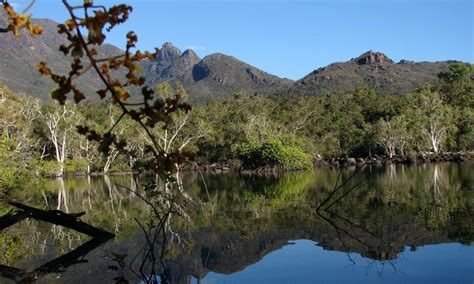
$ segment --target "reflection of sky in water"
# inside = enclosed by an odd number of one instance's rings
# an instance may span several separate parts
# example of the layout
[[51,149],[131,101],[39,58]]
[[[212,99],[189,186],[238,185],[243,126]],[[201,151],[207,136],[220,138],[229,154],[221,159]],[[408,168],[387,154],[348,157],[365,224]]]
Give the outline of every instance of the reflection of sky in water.
[[[431,245],[420,247],[414,253],[407,248],[400,254],[398,259],[393,261],[376,261],[364,258],[357,254],[351,253],[350,257],[355,263],[351,261],[346,253],[324,250],[311,241],[305,240],[299,240],[269,254],[259,262],[246,268],[242,271],[227,275],[210,272],[200,283],[204,284],[233,283],[379,283],[474,283],[474,246],[465,246],[458,244],[451,244]],[[197,283],[197,279],[193,279],[192,284]]]

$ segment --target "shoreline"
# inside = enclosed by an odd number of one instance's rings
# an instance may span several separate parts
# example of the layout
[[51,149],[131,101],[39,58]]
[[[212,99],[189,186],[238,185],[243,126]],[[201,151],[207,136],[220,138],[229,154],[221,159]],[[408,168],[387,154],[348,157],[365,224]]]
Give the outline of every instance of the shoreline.
[[[398,155],[391,158],[375,155],[371,157],[362,158],[346,157],[331,158],[331,159],[318,158],[313,160],[313,169],[324,168],[333,168],[362,167],[368,165],[406,164],[408,165],[413,164],[441,163],[450,162],[466,162],[474,160],[474,152],[444,152],[439,154],[431,153],[420,153],[414,156],[405,155],[405,156]],[[269,166],[253,169],[246,169],[239,166],[232,165],[231,163],[224,161],[222,162],[210,163],[198,165],[196,164],[186,165],[181,168],[181,171],[186,172],[190,172],[199,171],[217,173],[236,172],[253,174],[268,173],[277,173],[292,172],[309,169],[287,168],[280,166]]]
[[[195,163],[183,165],[179,171],[184,173],[201,172],[218,174],[234,172],[251,175],[280,174],[307,170],[311,168],[315,169],[326,168],[345,168],[354,167],[358,168],[370,165],[379,166],[390,164],[404,164],[408,165],[417,164],[440,163],[445,163],[452,162],[457,163],[474,161],[474,152],[444,152],[439,154],[429,153],[421,153],[414,156],[403,156],[399,155],[391,158],[375,155],[371,157],[362,158],[346,157],[330,158],[332,159],[317,158],[313,160],[313,166],[309,168],[288,168],[280,165],[270,166],[253,169],[247,169],[226,161],[211,163],[199,164]],[[112,176],[122,176],[138,174],[143,174],[130,171],[119,171],[106,173],[100,172],[92,172],[88,174],[83,172],[64,174],[62,177]],[[46,178],[57,178],[62,176],[51,176]]]

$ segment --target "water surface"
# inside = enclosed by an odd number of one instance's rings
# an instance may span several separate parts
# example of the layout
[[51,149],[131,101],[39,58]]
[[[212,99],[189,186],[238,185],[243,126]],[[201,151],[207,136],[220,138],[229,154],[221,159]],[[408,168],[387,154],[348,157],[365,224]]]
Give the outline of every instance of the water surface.
[[[165,249],[162,260],[155,270],[153,279],[166,279],[171,283],[392,283],[472,283],[474,279],[474,248],[471,244],[474,238],[474,175],[471,164],[428,164],[416,166],[391,165],[377,168],[367,168],[353,176],[355,169],[345,169],[339,177],[339,185],[349,180],[330,200],[324,203],[336,184],[339,174],[337,170],[326,169],[288,174],[281,177],[240,176],[235,173],[212,175],[187,174],[183,180],[183,187],[194,203],[184,208],[187,219],[174,214],[169,224],[169,239],[158,241]],[[16,194],[17,198],[30,205],[46,209],[58,209],[68,212],[87,212],[81,220],[115,233],[117,237],[96,247],[88,242],[90,237],[55,225],[26,220],[2,231],[0,238],[0,283],[24,280],[28,272],[35,271],[38,283],[113,283],[125,279],[131,283],[141,283],[144,277],[138,272],[143,261],[140,253],[147,241],[136,220],[143,224],[154,222],[148,206],[134,194],[117,185],[122,185],[142,193],[147,178],[143,177],[137,182],[130,176],[108,177],[99,176],[45,181],[36,187]],[[329,209],[317,212],[316,208],[323,203],[327,206],[334,203]],[[61,263],[57,270],[51,265],[59,256]],[[10,208],[2,204],[2,213]],[[144,275],[150,280],[149,272]]]

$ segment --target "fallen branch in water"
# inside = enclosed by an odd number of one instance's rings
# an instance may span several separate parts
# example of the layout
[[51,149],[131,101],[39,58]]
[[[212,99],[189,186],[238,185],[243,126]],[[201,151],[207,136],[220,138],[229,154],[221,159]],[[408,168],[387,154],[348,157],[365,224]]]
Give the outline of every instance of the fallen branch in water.
[[32,218],[39,221],[42,221],[66,227],[95,238],[106,239],[110,239],[115,237],[115,235],[99,228],[92,226],[80,220],[79,217],[83,216],[85,212],[72,214],[68,214],[58,210],[48,210],[48,211],[32,207],[19,203],[11,201],[9,204],[21,210],[21,211],[14,215],[8,214],[0,218],[0,230],[10,226],[26,218]]
[[69,228],[92,237],[92,239],[74,250],[47,263],[36,269],[30,271],[7,266],[0,264],[0,276],[11,279],[19,283],[30,283],[47,274],[63,272],[68,266],[86,262],[82,257],[99,246],[103,243],[115,237],[115,235],[99,228],[94,227],[80,220],[79,217],[83,216],[86,212],[68,214],[58,210],[43,210],[19,203],[10,201],[9,204],[19,209],[16,213],[9,212],[0,218],[0,231],[13,225],[27,218],[29,218],[54,224]]
[[67,267],[78,264],[88,262],[84,257],[91,251],[95,249],[108,240],[103,239],[94,238],[74,250],[51,261],[33,270],[25,270],[0,264],[0,276],[13,280],[18,283],[31,283],[48,274],[53,273],[59,273],[64,272]]

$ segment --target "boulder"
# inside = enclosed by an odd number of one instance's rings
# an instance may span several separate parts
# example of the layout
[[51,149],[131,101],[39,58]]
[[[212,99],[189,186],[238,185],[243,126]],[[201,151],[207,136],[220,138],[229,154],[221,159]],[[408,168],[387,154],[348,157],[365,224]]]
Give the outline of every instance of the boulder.
[[356,165],[357,162],[355,158],[347,158],[347,163],[350,165]]

